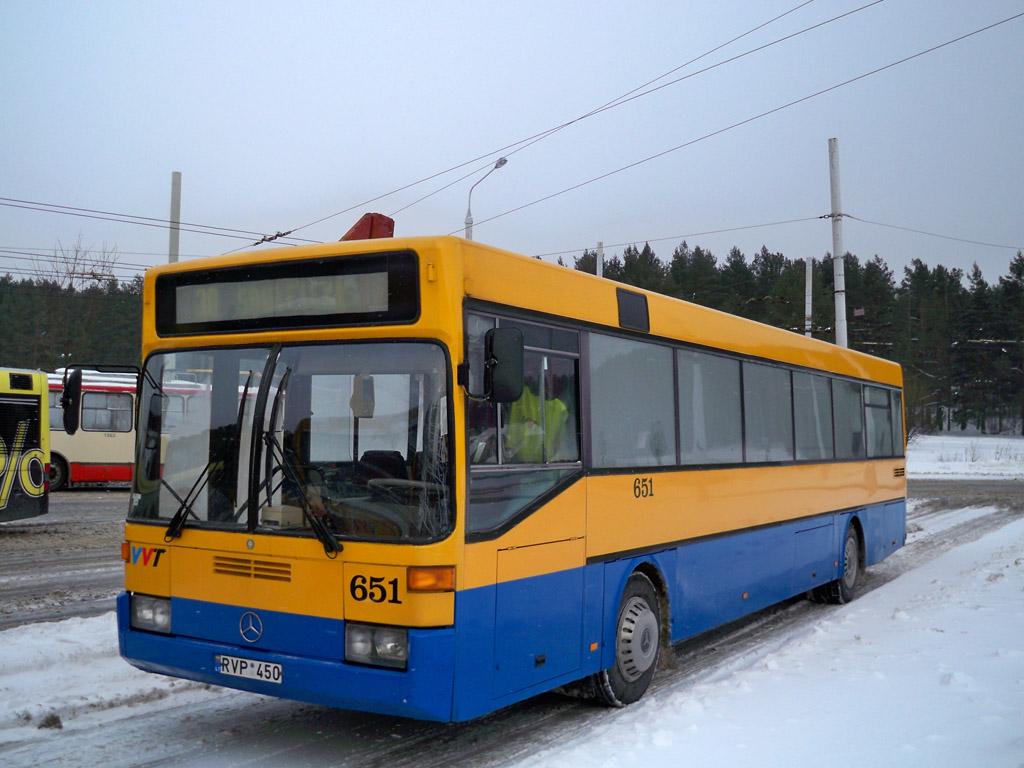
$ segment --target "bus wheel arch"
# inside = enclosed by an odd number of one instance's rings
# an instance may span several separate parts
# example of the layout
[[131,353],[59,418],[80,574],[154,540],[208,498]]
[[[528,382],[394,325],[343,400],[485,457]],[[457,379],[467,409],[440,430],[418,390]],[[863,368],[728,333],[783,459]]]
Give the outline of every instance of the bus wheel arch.
[[598,700],[608,706],[622,707],[639,700],[647,690],[658,666],[666,631],[663,616],[667,616],[665,593],[656,587],[655,580],[661,581],[660,574],[652,568],[636,568],[628,578],[620,598],[615,626],[615,665],[596,674],[595,687]]
[[49,490],[52,492],[61,490],[70,485],[70,473],[69,466],[64,457],[58,454],[52,454],[50,460]]
[[838,553],[840,568],[838,578],[813,590],[812,596],[816,601],[834,604],[844,604],[853,600],[858,586],[862,583],[866,563],[865,539],[862,525],[858,517],[852,516],[848,522],[841,547]]

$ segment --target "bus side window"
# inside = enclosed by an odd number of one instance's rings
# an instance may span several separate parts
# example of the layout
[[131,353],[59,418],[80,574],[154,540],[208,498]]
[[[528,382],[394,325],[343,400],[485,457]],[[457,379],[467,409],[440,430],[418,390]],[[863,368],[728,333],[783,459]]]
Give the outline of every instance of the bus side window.
[[63,411],[61,404],[62,390],[50,390],[49,395],[49,417],[51,430],[63,430]]
[[519,400],[502,407],[504,444],[503,458],[505,463],[549,463],[579,460],[579,453],[576,423],[576,377],[574,360],[527,352],[524,364],[524,390]]

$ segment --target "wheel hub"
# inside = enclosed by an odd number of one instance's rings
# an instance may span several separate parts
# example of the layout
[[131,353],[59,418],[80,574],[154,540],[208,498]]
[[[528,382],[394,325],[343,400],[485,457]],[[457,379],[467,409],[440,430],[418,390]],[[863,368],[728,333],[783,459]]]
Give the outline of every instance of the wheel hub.
[[658,650],[658,620],[645,599],[635,596],[629,599],[623,609],[616,644],[616,658],[618,668],[623,678],[628,682],[632,682],[640,678],[654,664]]

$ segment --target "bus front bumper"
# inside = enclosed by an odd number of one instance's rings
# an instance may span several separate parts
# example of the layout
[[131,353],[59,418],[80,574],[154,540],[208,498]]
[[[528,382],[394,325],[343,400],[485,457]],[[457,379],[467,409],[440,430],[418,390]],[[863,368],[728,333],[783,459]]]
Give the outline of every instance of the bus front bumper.
[[[409,670],[397,670],[350,664],[338,659],[313,658],[194,638],[134,630],[130,625],[129,594],[124,592],[117,597],[119,652],[132,665],[145,671],[282,698],[347,709],[445,722],[452,720],[454,632],[451,628],[421,630],[409,629]],[[223,655],[258,662],[281,665],[281,682],[272,682],[229,675],[218,671],[217,659]]]

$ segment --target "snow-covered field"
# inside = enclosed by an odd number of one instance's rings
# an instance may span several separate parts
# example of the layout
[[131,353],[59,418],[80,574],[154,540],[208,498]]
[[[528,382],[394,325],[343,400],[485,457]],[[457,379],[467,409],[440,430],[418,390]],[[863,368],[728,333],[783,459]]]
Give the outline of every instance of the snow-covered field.
[[[600,718],[595,727],[570,727],[550,746],[509,756],[509,766],[596,766],[816,766],[836,762],[867,766],[972,766],[1019,768],[1024,765],[1024,518],[917,566],[908,565],[897,577],[844,606],[823,608],[797,629],[778,631],[738,658],[661,687],[635,705]],[[169,703],[245,708],[260,697],[208,688],[138,672],[118,658],[113,613],[93,618],[26,625],[0,633],[0,766],[62,762],[66,765],[133,764],[132,755],[119,751],[117,722],[160,717]],[[920,437],[909,448],[909,477],[1024,479],[1024,440],[1008,438]],[[978,509],[923,516],[912,528],[908,544],[988,511]],[[251,761],[264,765],[312,765],[306,752],[269,763],[254,750]],[[209,766],[221,762],[211,753],[198,761]],[[908,546],[886,563],[907,557]],[[155,754],[138,754],[143,764]],[[337,763],[351,764],[335,752]]]
[[907,474],[908,478],[965,479],[1024,479],[1024,438],[1015,437],[960,436],[947,435],[920,435],[913,438],[908,448],[907,459]]

